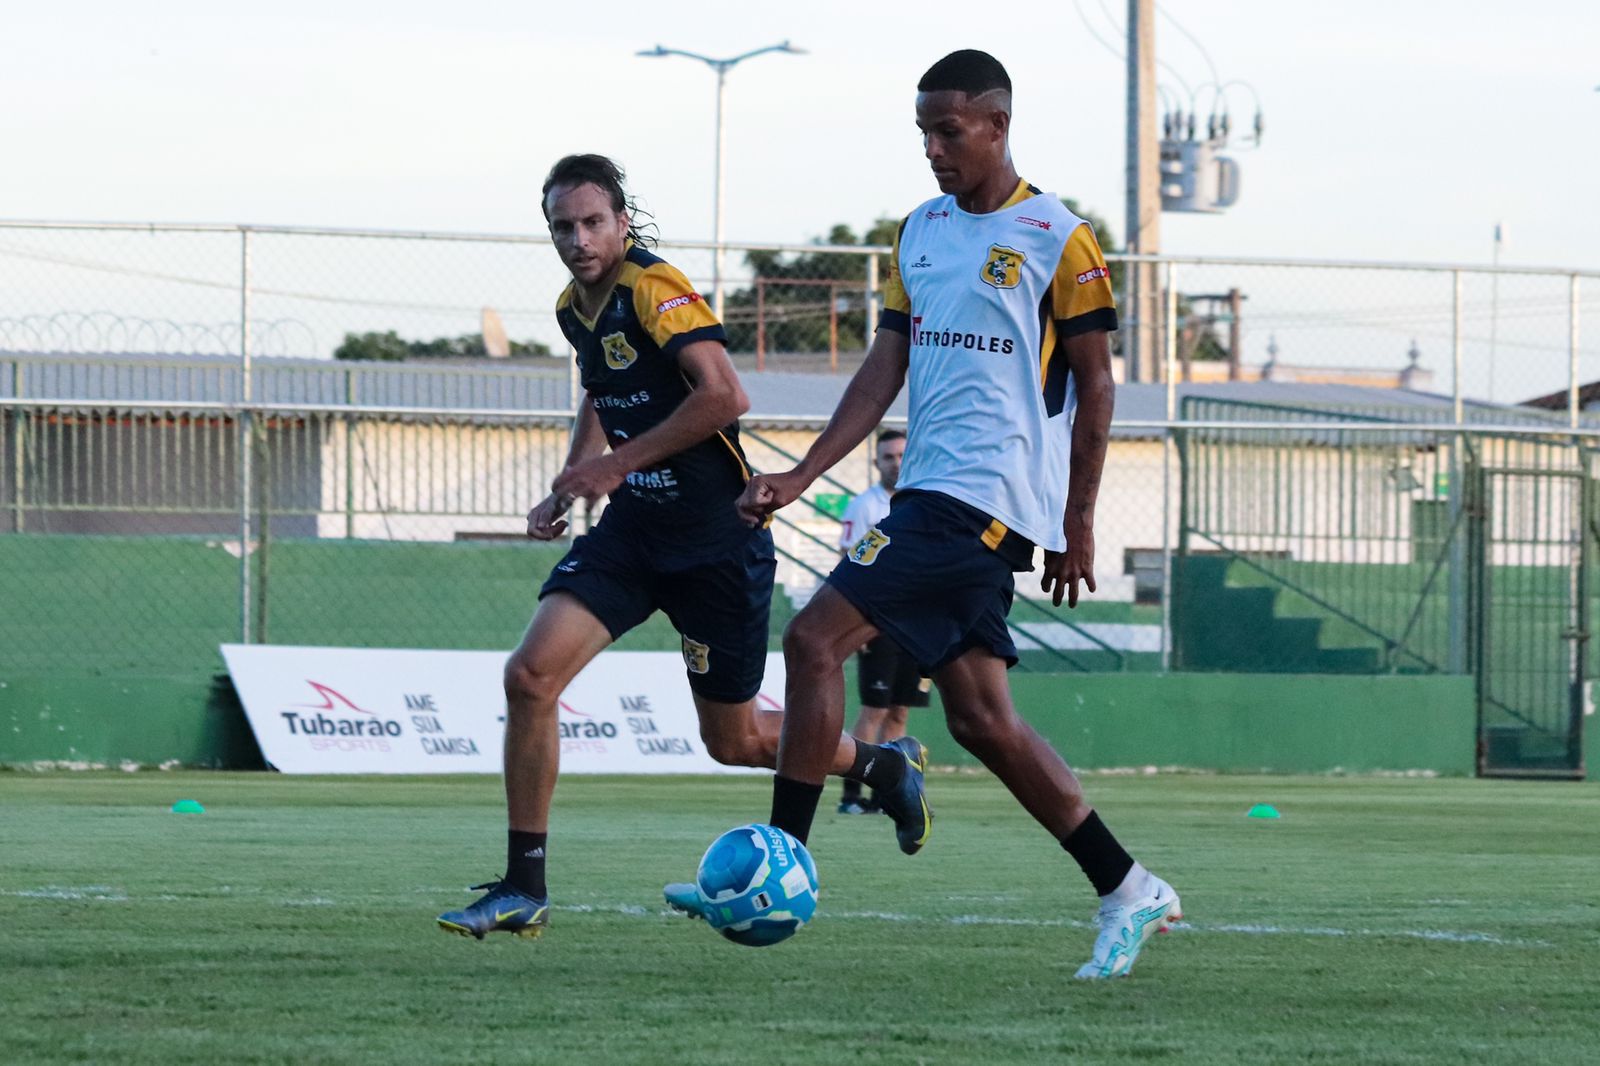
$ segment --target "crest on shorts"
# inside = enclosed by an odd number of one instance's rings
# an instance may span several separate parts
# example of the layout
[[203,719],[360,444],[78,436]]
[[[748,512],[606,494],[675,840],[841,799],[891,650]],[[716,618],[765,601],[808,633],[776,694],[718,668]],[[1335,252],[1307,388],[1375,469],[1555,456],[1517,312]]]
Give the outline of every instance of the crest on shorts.
[[981,271],[981,279],[987,284],[999,289],[1009,289],[1017,287],[1021,278],[1021,267],[1026,258],[1024,252],[1001,245],[991,245],[986,262]]
[[872,565],[876,560],[881,550],[890,544],[891,538],[873,526],[850,549],[848,557],[851,562],[866,566]]
[[699,675],[703,675],[709,673],[709,659],[710,649],[708,645],[694,640],[687,636],[682,636],[682,653],[688,672]]
[[620,331],[603,337],[601,341],[607,366],[615,370],[626,370],[638,359],[638,353],[627,341],[623,332]]

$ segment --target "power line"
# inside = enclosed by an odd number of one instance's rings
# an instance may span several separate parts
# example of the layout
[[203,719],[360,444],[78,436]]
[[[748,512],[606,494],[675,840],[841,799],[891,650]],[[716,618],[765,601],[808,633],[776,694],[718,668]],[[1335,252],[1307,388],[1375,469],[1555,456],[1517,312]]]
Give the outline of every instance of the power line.
[[[1080,19],[1092,37],[1120,62],[1126,62],[1126,53],[1104,38],[1090,21],[1082,6],[1081,0],[1074,0],[1074,7]],[[1179,72],[1169,64],[1157,58],[1157,65],[1166,71],[1179,83],[1184,95],[1193,100],[1194,92]],[[1106,6],[1104,0],[1098,0],[1102,12],[1119,37],[1123,34],[1122,27]]]
[[[1212,79],[1215,84],[1221,85],[1222,81],[1218,70],[1209,53],[1200,40],[1172,15],[1168,12],[1164,6],[1158,3],[1156,7],[1159,13],[1164,17],[1182,34],[1191,41],[1200,53],[1210,70]],[[1191,110],[1194,104],[1191,98]]]

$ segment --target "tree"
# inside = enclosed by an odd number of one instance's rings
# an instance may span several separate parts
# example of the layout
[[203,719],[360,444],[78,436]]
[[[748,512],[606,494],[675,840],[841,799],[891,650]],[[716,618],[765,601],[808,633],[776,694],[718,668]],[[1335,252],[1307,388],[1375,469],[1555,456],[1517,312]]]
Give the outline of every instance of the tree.
[[[1190,360],[1207,361],[1227,360],[1228,354],[1226,346],[1216,334],[1217,317],[1213,314],[1201,314],[1197,312],[1191,299],[1180,295],[1178,301],[1178,337],[1180,360],[1185,352]],[[1103,252],[1114,255],[1123,251],[1108,220],[1091,209],[1080,208],[1075,198],[1063,198],[1064,206],[1091,224]],[[1126,291],[1123,286],[1125,272],[1123,263],[1111,261],[1108,265],[1113,291],[1118,294],[1119,306],[1127,306]],[[1113,351],[1121,353],[1120,336],[1113,334]]]
[[[451,338],[441,337],[426,341],[408,341],[391,330],[383,332],[346,333],[342,342],[334,352],[334,359],[358,361],[401,361],[420,358],[439,359],[488,357],[481,334],[469,334]],[[552,354],[548,346],[539,342],[510,341],[511,358],[547,357]]]
[[[866,328],[866,285],[868,261],[864,254],[826,251],[825,246],[889,245],[899,225],[899,219],[879,219],[860,241],[848,224],[834,225],[815,253],[789,254],[764,250],[749,251],[744,259],[761,284],[729,293],[726,300],[725,323],[731,351],[754,351],[757,346],[758,321],[765,323],[767,348],[793,352],[817,352],[830,350],[830,312],[835,317],[841,348],[859,348]],[[880,261],[880,278],[885,269]]]

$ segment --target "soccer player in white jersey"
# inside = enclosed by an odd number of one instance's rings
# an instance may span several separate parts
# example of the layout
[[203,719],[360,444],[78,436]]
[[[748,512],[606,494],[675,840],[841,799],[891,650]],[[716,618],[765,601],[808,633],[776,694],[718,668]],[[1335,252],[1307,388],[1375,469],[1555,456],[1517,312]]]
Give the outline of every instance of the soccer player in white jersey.
[[[1050,195],[1020,179],[1010,157],[1011,83],[1002,65],[986,53],[963,49],[934,63],[918,84],[915,115],[941,196],[920,205],[902,224],[885,289],[885,311],[871,349],[822,434],[793,471],[752,477],[737,505],[752,525],[792,501],[871,432],[909,377],[909,441],[890,517],[866,532],[786,631],[787,698],[770,821],[806,840],[843,719],[842,662],[872,635],[885,632],[915,657],[938,685],[952,736],[982,761],[1079,864],[1100,897],[1099,934],[1079,979],[1125,975],[1152,933],[1181,916],[1177,893],[1131,858],[1094,811],[1065,761],[1015,712],[1005,674],[1017,655],[1006,625],[1015,571],[1031,571],[1035,547],[1044,548],[1043,590],[1075,607],[1080,585],[1095,591],[1093,523],[1113,404],[1108,331],[1117,326],[1105,264],[1090,227]],[[904,751],[906,777],[922,778],[921,751]],[[924,804],[920,839],[924,843],[932,822]]]

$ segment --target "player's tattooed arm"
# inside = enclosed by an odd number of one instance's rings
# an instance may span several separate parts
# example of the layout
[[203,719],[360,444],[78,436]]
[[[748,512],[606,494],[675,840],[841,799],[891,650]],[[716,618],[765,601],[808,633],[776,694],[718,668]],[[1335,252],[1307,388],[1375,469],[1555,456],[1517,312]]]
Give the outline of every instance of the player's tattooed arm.
[[1115,388],[1111,370],[1109,334],[1101,329],[1063,339],[1062,346],[1076,387],[1077,405],[1073,428],[1068,497],[1063,522],[1067,550],[1061,554],[1047,552],[1041,587],[1059,607],[1065,594],[1069,608],[1077,605],[1080,580],[1089,593],[1097,590],[1094,574],[1094,514],[1109,438]]
[[674,454],[710,438],[748,410],[748,400],[721,341],[703,340],[686,344],[677,354],[678,367],[692,385],[690,393],[663,421],[631,439],[613,444],[612,451],[566,469],[553,483],[554,492],[568,497],[595,500],[614,491],[629,473],[649,467]]
[[816,479],[839,462],[876,428],[904,385],[909,362],[909,336],[891,329],[879,329],[864,362],[849,383],[828,424],[796,468],[781,474],[759,474],[752,477],[736,504],[741,517],[751,526],[757,526],[770,514],[796,500]]
[[[599,421],[592,399],[586,395],[575,420],[563,472],[604,453],[606,446],[604,431]],[[569,509],[573,500],[572,496],[553,491],[529,512],[527,536],[537,540],[552,540],[561,535],[569,525],[562,517]]]

